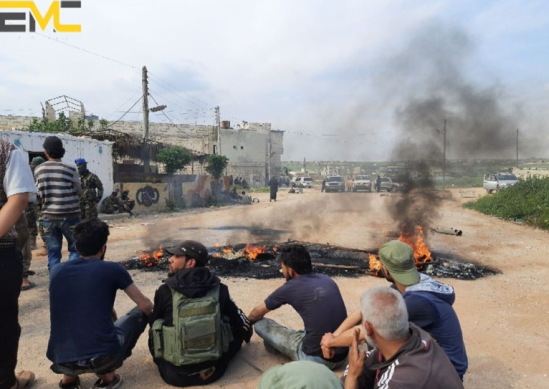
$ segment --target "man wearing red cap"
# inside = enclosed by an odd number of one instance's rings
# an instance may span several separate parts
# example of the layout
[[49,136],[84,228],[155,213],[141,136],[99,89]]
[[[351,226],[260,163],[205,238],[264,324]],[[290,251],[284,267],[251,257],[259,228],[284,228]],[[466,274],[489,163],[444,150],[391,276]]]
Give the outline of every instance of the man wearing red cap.
[[240,349],[243,341],[249,342],[253,329],[244,313],[236,306],[229,293],[228,287],[220,282],[219,278],[212,274],[206,266],[208,259],[208,251],[204,245],[195,241],[187,240],[174,247],[165,250],[170,255],[168,279],[156,292],[154,300],[155,308],[150,318],[151,330],[149,340],[150,351],[164,381],[171,385],[181,387],[210,384],[222,377],[230,361]]

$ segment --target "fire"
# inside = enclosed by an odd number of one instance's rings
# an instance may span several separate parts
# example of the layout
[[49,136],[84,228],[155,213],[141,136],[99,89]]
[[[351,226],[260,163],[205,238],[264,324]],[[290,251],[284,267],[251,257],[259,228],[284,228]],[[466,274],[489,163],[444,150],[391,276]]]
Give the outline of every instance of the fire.
[[244,247],[244,252],[247,258],[251,260],[255,260],[258,256],[259,254],[266,253],[266,245],[256,246],[252,246],[251,244],[247,244],[245,248]]
[[370,253],[369,254],[369,267],[371,275],[377,276],[379,273],[381,269],[381,263],[379,259],[374,255]]
[[164,254],[163,248],[163,244],[159,245],[159,249],[153,252],[152,255],[147,253],[142,253],[139,258],[140,258],[148,268],[154,266],[158,264],[162,258]]
[[406,243],[411,246],[414,252],[414,258],[416,265],[420,266],[433,261],[430,250],[425,242],[424,235],[424,231],[422,227],[418,225],[413,229],[407,228],[409,227],[404,223],[400,236],[398,240]]
[[215,247],[218,248],[221,246],[220,243],[215,243]]
[[222,250],[224,254],[228,254],[233,252],[233,248],[231,247],[224,247],[226,248],[222,248],[224,249]]

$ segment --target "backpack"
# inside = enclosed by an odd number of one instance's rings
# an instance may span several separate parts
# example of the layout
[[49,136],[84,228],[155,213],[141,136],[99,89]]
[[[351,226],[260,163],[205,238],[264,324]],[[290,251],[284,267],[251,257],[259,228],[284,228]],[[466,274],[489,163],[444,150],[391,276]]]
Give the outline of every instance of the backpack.
[[164,326],[164,319],[156,319],[151,328],[154,358],[160,358],[176,366],[192,365],[208,361],[212,361],[220,359],[223,353],[228,351],[229,344],[233,337],[231,328],[226,318],[222,318],[219,300],[220,284],[209,290],[205,296],[197,298],[190,298],[178,292],[171,288],[173,304],[173,326]]

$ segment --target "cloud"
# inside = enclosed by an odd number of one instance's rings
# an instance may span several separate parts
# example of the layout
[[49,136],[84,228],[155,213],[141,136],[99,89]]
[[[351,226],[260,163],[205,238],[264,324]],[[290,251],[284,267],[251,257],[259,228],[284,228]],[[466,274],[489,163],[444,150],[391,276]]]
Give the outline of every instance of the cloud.
[[[504,1],[479,4],[470,0],[458,3],[440,0],[420,1],[372,1],[348,0],[337,2],[305,0],[301,1],[279,0],[229,2],[220,0],[150,2],[130,0],[83,2],[83,8],[66,14],[67,22],[82,23],[82,34],[42,33],[63,43],[57,43],[38,34],[3,34],[0,70],[4,76],[1,84],[10,92],[0,94],[0,109],[39,108],[39,102],[65,94],[83,101],[88,111],[104,116],[111,115],[122,104],[138,92],[141,84],[141,67],[146,65],[151,73],[151,91],[160,104],[167,104],[171,115],[182,120],[214,123],[209,108],[220,104],[223,119],[271,122],[275,128],[287,130],[285,159],[386,159],[395,140],[394,130],[398,127],[393,115],[397,103],[392,96],[396,79],[407,80],[405,69],[379,70],[417,29],[436,20],[453,25],[454,14],[463,16],[462,26],[473,43],[471,53],[466,59],[466,73],[482,86],[504,79],[510,97],[522,96],[528,81],[528,91],[535,95],[541,91],[549,76],[544,55],[540,47],[527,45],[532,30],[539,36],[548,36],[544,2],[537,1]],[[314,134],[339,134],[339,141],[318,139],[290,133],[290,131]],[[504,65],[492,60],[505,50],[509,51]],[[519,71],[530,59],[537,72]],[[512,51],[520,49],[520,58],[512,59]],[[100,55],[92,55],[67,45],[72,45]],[[109,60],[105,56],[132,66],[125,66]],[[39,0],[39,6],[46,6],[50,0]],[[403,94],[414,90],[409,82],[406,89]],[[121,110],[127,110],[134,101],[129,101]],[[356,136],[367,132],[370,136]],[[528,112],[528,103],[522,108]]]

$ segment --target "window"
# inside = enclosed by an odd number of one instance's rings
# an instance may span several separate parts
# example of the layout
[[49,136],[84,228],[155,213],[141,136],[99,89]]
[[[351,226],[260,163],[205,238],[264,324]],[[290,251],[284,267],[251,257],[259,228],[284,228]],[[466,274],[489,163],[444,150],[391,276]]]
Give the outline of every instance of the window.
[[243,148],[245,147],[241,146],[241,150],[245,149]]
[[235,145],[234,144],[233,149],[237,149],[237,146]]

